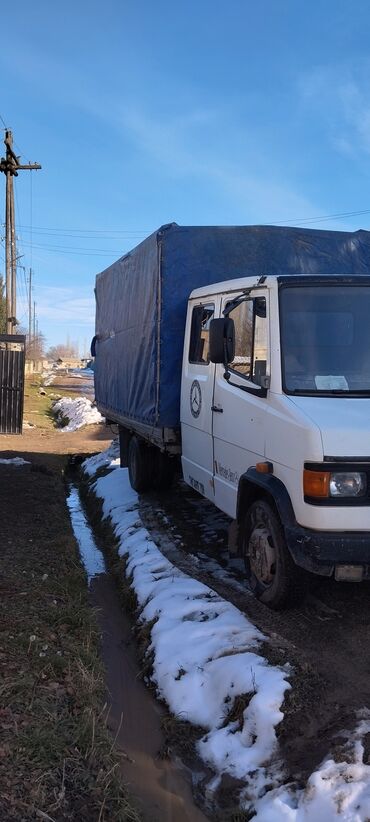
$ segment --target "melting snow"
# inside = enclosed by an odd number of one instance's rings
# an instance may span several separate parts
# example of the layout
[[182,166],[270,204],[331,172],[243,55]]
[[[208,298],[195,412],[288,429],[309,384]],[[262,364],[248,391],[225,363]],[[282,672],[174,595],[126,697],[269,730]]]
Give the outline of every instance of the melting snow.
[[[329,756],[309,778],[304,789],[298,788],[296,783],[284,784],[284,767],[280,756],[275,730],[283,717],[281,709],[285,691],[291,687],[287,681],[289,670],[271,666],[258,652],[263,635],[239,610],[208,587],[179,570],[158,549],[140,520],[137,495],[130,486],[127,469],[118,469],[117,448],[116,444],[104,453],[86,460],[83,466],[89,476],[105,465],[115,470],[94,482],[94,491],[103,500],[103,516],[110,517],[119,542],[119,555],[128,557],[127,570],[141,608],[141,621],[153,621],[150,650],[154,655],[152,680],[156,683],[158,693],[176,716],[201,726],[205,732],[198,744],[199,755],[217,773],[209,788],[216,788],[223,773],[227,773],[244,781],[245,787],[241,793],[241,807],[253,813],[255,822],[365,822],[370,819],[370,771],[363,740],[370,731],[370,711],[365,711],[355,732],[347,735],[348,742],[343,751],[343,761],[336,762]],[[232,721],[228,715],[236,697],[248,695],[240,720]]]
[[[370,818],[370,766],[364,763],[364,748],[363,737],[370,732],[370,719],[361,720],[354,734],[349,734],[346,749],[348,761],[335,762],[332,758],[326,759],[318,769],[310,777],[304,790],[298,790],[293,786],[283,786],[266,794],[256,805],[257,814],[252,818],[257,822],[367,822]],[[369,717],[369,711],[364,711],[365,716]]]
[[113,441],[109,448],[102,452],[86,459],[83,464],[83,469],[89,476],[93,476],[99,470],[103,468],[110,468],[119,467],[120,462],[119,453],[119,445],[117,441]]
[[[205,732],[198,744],[199,755],[220,776],[227,773],[246,782],[249,796],[256,801],[265,786],[278,783],[279,765],[270,766],[270,760],[277,752],[275,729],[283,717],[280,707],[286,690],[291,686],[287,681],[288,671],[270,665],[257,651],[265,637],[236,607],[224,600],[209,587],[183,573],[162,555],[141,523],[138,512],[138,496],[130,487],[127,469],[116,469],[94,483],[95,492],[103,501],[104,517],[110,516],[120,542],[119,551],[121,556],[128,555],[127,574],[132,576],[134,589],[142,609],[140,618],[145,622],[156,620],[152,630],[150,650],[154,651],[153,679],[157,686],[158,695],[166,701],[171,711],[177,716],[202,727]],[[236,698],[246,695],[246,702],[239,721],[227,718]],[[87,460],[87,469],[91,476],[91,460]]]
[[103,422],[103,418],[97,409],[87,397],[79,397],[74,399],[66,397],[61,399],[53,404],[53,413],[59,418],[67,418],[69,422],[62,428],[62,432],[69,432],[74,431],[85,425],[91,424],[95,424]]
[[32,464],[28,461],[24,460],[25,459],[18,457],[14,457],[16,458],[12,458],[6,459],[4,458],[0,459],[0,464],[12,464],[16,466],[20,466],[28,464]]

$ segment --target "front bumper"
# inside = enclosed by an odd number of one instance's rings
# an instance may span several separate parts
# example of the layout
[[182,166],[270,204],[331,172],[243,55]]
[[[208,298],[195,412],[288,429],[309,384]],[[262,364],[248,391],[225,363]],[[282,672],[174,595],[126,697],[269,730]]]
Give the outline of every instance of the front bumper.
[[297,524],[290,524],[285,527],[285,535],[288,547],[294,561],[297,565],[313,573],[328,577],[332,575],[338,566],[346,565],[363,566],[363,579],[370,579],[370,532],[321,532],[304,528]]

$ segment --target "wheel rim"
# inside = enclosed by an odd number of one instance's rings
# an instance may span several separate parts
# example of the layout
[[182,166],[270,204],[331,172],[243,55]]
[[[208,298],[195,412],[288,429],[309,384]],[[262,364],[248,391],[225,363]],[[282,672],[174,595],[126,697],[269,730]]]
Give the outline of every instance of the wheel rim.
[[266,588],[271,586],[275,578],[276,566],[276,550],[272,533],[266,524],[257,523],[253,528],[249,537],[248,550],[250,569],[252,573],[260,584]]

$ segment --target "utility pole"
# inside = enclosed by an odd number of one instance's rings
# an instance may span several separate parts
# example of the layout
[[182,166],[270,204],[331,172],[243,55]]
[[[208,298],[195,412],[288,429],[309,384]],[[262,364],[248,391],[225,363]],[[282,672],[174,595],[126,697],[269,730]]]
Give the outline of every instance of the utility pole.
[[16,317],[16,257],[15,234],[14,199],[13,177],[18,175],[18,170],[30,170],[41,169],[41,165],[36,163],[23,164],[19,163],[20,157],[15,154],[13,150],[13,138],[11,130],[6,129],[5,134],[4,143],[6,147],[6,155],[0,159],[0,171],[6,175],[6,230],[5,234],[6,256],[6,298],[7,334],[14,333],[17,322]]
[[12,306],[11,283],[12,259],[11,226],[11,207],[10,205],[13,192],[13,181],[11,175],[7,173],[6,176],[6,231],[5,236],[6,266],[6,281],[5,285],[6,289],[6,329],[8,334],[12,333],[11,310]]
[[30,267],[29,272],[29,289],[28,298],[29,296],[28,305],[28,330],[29,342],[28,340],[29,345],[31,344],[32,330],[32,270]]
[[33,336],[35,342],[36,334],[36,303],[34,300],[33,305]]

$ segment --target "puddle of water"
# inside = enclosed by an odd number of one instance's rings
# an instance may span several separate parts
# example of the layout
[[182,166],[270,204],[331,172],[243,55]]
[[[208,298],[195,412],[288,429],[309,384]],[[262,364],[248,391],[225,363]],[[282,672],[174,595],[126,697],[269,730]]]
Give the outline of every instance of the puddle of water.
[[108,726],[115,740],[116,747],[121,754],[121,772],[131,794],[136,800],[145,822],[207,822],[206,817],[194,803],[192,793],[192,782],[197,779],[181,763],[158,757],[165,744],[162,728],[163,709],[140,680],[140,671],[132,638],[132,627],[121,606],[113,580],[106,571],[103,554],[97,546],[92,532],[81,505],[77,488],[71,484],[67,501],[74,533],[78,543],[82,560],[88,574],[91,603],[95,609],[102,636],[101,652],[106,672],[106,683],[109,696]]
[[106,572],[105,562],[102,553],[97,547],[90,528],[80,503],[78,491],[75,486],[70,486],[67,503],[74,533],[78,543],[80,554],[88,577],[89,585],[93,578]]

